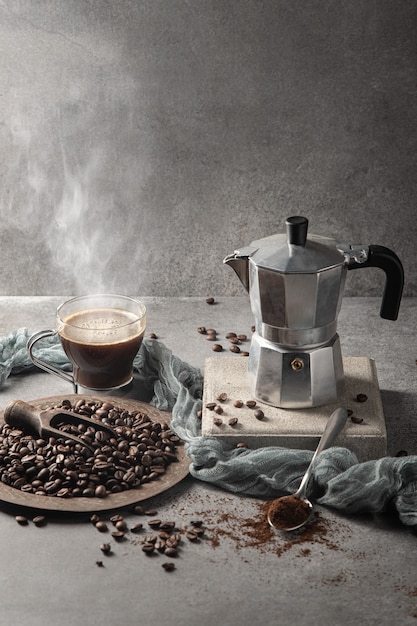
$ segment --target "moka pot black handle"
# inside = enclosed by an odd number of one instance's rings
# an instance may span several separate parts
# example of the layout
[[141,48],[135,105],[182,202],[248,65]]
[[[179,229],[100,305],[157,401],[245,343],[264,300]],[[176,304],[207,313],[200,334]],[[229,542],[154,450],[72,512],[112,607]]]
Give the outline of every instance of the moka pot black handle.
[[368,251],[367,259],[361,263],[355,261],[348,263],[347,270],[356,269],[366,267],[377,267],[383,269],[386,275],[385,287],[380,312],[380,316],[385,319],[393,320],[397,319],[402,296],[404,281],[404,273],[402,264],[398,256],[391,250],[383,246],[377,245],[370,245]]

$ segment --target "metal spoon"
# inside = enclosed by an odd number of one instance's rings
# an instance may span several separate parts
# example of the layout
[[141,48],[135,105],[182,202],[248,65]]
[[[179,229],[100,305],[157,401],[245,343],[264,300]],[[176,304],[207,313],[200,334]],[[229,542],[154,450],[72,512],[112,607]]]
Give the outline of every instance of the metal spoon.
[[[267,518],[269,524],[273,529],[283,531],[292,531],[300,528],[308,522],[313,512],[313,505],[306,496],[308,483],[312,473],[314,463],[319,453],[330,446],[343,428],[347,420],[348,414],[346,409],[339,407],[332,414],[326,424],[324,431],[314,454],[297,490],[293,495],[283,496],[274,500],[269,507]],[[281,510],[282,518],[279,514]],[[289,519],[292,523],[287,523]]]

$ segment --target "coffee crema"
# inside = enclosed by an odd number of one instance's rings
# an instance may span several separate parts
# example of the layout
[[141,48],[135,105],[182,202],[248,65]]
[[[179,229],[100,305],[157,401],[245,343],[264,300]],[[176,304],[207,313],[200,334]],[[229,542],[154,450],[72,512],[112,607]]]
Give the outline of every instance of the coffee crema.
[[71,314],[61,320],[58,331],[64,351],[73,365],[73,375],[76,382],[81,386],[96,390],[120,387],[130,382],[133,375],[132,364],[142,342],[146,323],[145,317],[138,319],[137,315],[126,310],[102,307],[82,310]]

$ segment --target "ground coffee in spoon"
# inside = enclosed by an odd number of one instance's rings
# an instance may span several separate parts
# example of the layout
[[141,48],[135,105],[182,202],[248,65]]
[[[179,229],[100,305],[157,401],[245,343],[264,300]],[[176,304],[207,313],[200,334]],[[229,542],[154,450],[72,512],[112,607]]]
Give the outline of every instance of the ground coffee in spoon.
[[293,528],[301,525],[306,522],[311,512],[311,508],[307,502],[294,495],[293,495],[275,499],[271,504],[269,510],[269,514],[271,522],[276,528],[286,529],[287,528]]

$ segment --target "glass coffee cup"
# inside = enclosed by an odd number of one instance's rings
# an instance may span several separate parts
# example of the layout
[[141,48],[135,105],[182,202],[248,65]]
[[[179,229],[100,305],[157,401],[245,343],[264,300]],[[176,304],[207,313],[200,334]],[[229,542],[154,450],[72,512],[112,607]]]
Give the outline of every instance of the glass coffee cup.
[[[74,392],[78,394],[78,386],[97,391],[106,391],[123,387],[129,384],[133,377],[133,361],[141,345],[146,327],[146,308],[142,302],[126,296],[106,294],[79,296],[66,301],[56,309],[56,330],[43,330],[31,336],[27,345],[30,358],[35,365],[46,371],[57,375],[73,384]],[[61,344],[72,366],[72,372],[63,371],[37,357],[33,352],[35,344],[43,338],[59,335]]]

